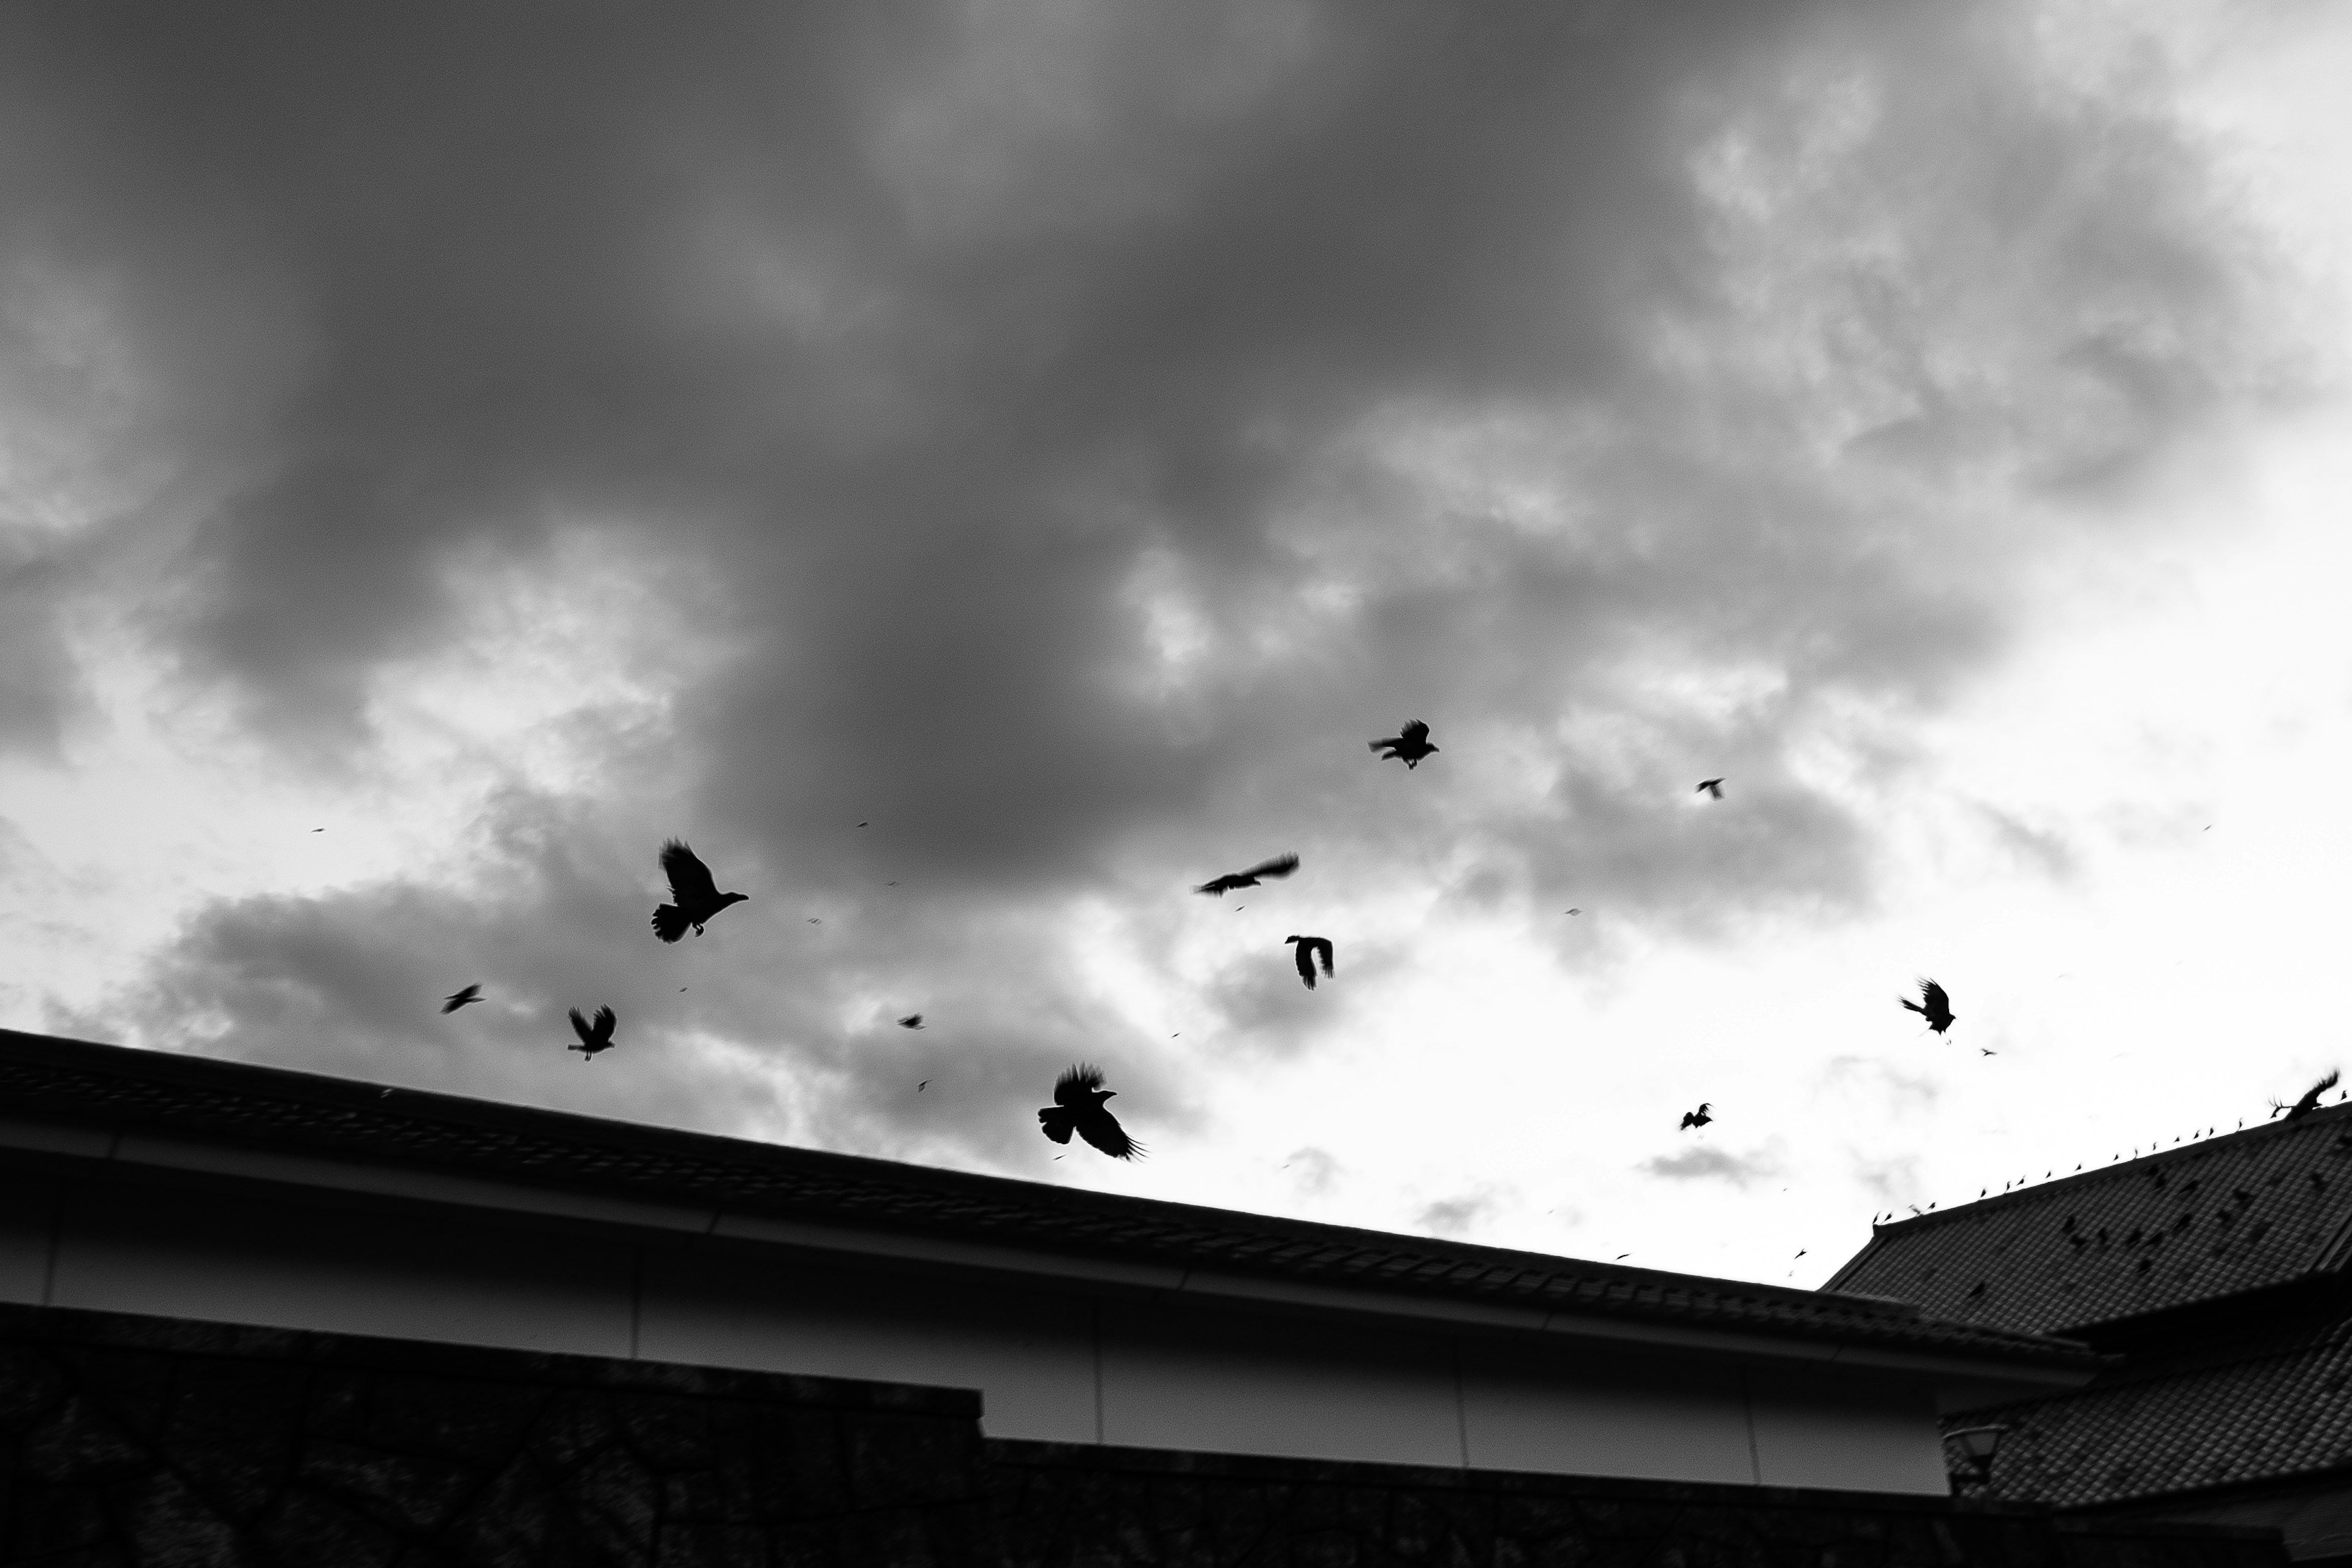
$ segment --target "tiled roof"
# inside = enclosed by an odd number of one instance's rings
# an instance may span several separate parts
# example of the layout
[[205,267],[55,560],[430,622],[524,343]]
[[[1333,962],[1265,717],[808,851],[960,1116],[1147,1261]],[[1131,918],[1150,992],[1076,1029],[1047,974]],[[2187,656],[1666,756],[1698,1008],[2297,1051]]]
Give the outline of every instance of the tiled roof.
[[2290,1122],[2276,1121],[1882,1227],[1825,1288],[1912,1300],[1931,1317],[2043,1333],[2064,1332],[2338,1270],[2352,1230],[2352,1105],[2337,1105]]
[[2320,1326],[2286,1331],[2107,1373],[2081,1392],[1951,1417],[1948,1426],[2006,1426],[1997,1454],[1990,1492],[2003,1500],[2068,1506],[2107,1502],[2267,1479],[2352,1464],[2352,1315]]
[[0,1030],[0,1114],[132,1128],[794,1218],[975,1239],[1068,1254],[1396,1291],[1463,1297],[1529,1308],[2053,1366],[2093,1365],[2083,1347],[2038,1336],[1937,1321],[1904,1304],[1674,1274],[1136,1198],[661,1129],[180,1055],[127,1049]]

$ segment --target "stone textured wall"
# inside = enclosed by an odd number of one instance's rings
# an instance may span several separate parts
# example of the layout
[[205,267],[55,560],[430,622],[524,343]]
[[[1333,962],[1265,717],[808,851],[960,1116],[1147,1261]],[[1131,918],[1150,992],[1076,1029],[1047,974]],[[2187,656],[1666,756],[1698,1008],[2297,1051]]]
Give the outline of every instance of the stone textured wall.
[[0,1309],[0,1561],[81,1568],[475,1564],[750,1568],[789,1563],[956,1568],[992,1562],[975,1394],[12,1307]]
[[2036,1510],[1885,1495],[1536,1476],[992,1441],[987,1447],[1007,1568],[2283,1568],[2287,1560],[2274,1535],[2195,1526],[2081,1526]]
[[2210,1526],[2066,1521],[2019,1506],[1967,1507],[1927,1498],[1519,1475],[982,1440],[973,1393],[19,1307],[0,1307],[0,1562],[62,1568],[2277,1568],[2286,1561],[2273,1536]]

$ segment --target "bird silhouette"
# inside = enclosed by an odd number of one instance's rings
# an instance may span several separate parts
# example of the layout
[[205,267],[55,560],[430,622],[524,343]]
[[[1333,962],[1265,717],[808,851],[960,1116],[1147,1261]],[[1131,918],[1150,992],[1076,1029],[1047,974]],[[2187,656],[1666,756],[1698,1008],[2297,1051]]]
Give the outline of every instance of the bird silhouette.
[[1054,1089],[1055,1106],[1039,1110],[1037,1116],[1045,1137],[1066,1145],[1074,1131],[1087,1142],[1109,1156],[1126,1161],[1145,1153],[1143,1147],[1130,1139],[1103,1103],[1117,1093],[1101,1089],[1104,1078],[1100,1069],[1082,1063],[1068,1068],[1057,1080]]
[[1300,861],[1297,854],[1286,854],[1260,863],[1244,871],[1222,875],[1193,889],[1196,893],[1222,896],[1228,891],[1260,885],[1261,879],[1285,879],[1299,868]]
[[1696,787],[1695,793],[1706,793],[1716,799],[1719,800],[1724,798],[1722,788],[1723,778],[1719,776],[1701,781]]
[[480,994],[482,988],[479,983],[473,983],[446,996],[440,1010],[443,1015],[453,1013],[465,1005],[485,1000]]
[[612,1037],[617,1018],[611,1006],[599,1006],[593,1024],[577,1008],[569,1010],[570,1020],[580,1042],[565,1048],[583,1052],[584,1063],[600,1052],[613,1047],[615,1043]]
[[1923,977],[1920,981],[1923,1003],[1916,1003],[1900,998],[1902,1006],[1922,1016],[1929,1028],[1940,1036],[1957,1020],[1950,1009],[1948,993],[1939,984]]
[[896,1021],[899,1026],[912,1030],[919,1030],[924,1027],[924,1015],[919,1012],[900,1017]]
[[749,900],[740,892],[718,892],[711,871],[682,841],[672,839],[664,843],[658,859],[669,883],[673,902],[658,906],[651,920],[658,938],[665,942],[679,942],[688,925],[700,936],[707,921],[733,903]]
[[2317,1108],[2320,1100],[2326,1090],[2336,1087],[2341,1076],[2337,1070],[2332,1069],[2308,1089],[2291,1106],[2273,1100],[2271,1114],[2274,1116],[2282,1110],[2285,1110],[2287,1121],[2291,1122],[2303,1117]]
[[1369,749],[1380,755],[1381,760],[1403,760],[1411,771],[1416,768],[1419,761],[1437,752],[1441,749],[1428,742],[1429,726],[1423,721],[1414,720],[1404,724],[1399,736],[1369,742]]
[[1709,1113],[1711,1102],[1703,1102],[1696,1111],[1688,1111],[1683,1114],[1678,1131],[1703,1128],[1714,1120]]
[[1316,986],[1316,962],[1319,958],[1323,974],[1330,978],[1334,973],[1334,958],[1333,944],[1328,938],[1311,936],[1292,935],[1285,938],[1286,943],[1296,944],[1294,952],[1298,973],[1307,988],[1313,990]]

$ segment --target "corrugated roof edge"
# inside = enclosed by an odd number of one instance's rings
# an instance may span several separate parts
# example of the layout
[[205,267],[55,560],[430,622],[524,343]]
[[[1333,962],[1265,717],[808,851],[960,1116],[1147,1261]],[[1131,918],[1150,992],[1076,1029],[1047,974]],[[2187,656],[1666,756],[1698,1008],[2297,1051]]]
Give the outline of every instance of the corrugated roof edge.
[[[2336,1106],[2317,1108],[2296,1122],[2276,1121],[2172,1146],[2092,1170],[2073,1173],[1933,1212],[1874,1226],[1869,1241],[1833,1273],[1822,1288],[1824,1292],[1841,1292],[1841,1282],[1853,1276],[1896,1232],[1907,1236],[1998,1208],[2034,1205],[2063,1194],[2158,1169],[2235,1141],[2299,1135],[2322,1121],[2352,1120],[2352,1102],[2339,1102]],[[2352,1247],[2352,1226],[2332,1242],[2323,1271],[2340,1266]]]
[[0,1116],[18,1108],[104,1126],[163,1128],[265,1147],[329,1151],[341,1157],[498,1174],[515,1182],[678,1196],[741,1212],[779,1213],[913,1232],[990,1239],[1079,1255],[1140,1257],[1235,1273],[1334,1280],[1358,1288],[1510,1300],[1559,1310],[1721,1326],[1809,1339],[1859,1340],[2017,1363],[2089,1366],[2096,1358],[2072,1341],[1923,1319],[1910,1303],[1727,1280],[1108,1194],[701,1133],[177,1053],[105,1045],[0,1029]]

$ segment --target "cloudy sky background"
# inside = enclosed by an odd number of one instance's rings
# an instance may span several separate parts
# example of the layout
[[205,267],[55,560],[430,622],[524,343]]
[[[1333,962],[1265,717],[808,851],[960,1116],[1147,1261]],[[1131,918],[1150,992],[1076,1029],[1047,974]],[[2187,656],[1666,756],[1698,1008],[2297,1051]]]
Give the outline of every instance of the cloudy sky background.
[[[2352,1052],[2338,1010],[2352,739],[2347,260],[2352,258],[2352,15],[2315,2],[1532,5],[914,5],[826,7],[28,5],[0,14],[0,1019],[1,1024],[1088,1186],[1743,1277],[1816,1282],[1864,1239],[1869,1217],[2252,1118]],[[1101,1062],[1147,1162],[1055,1155],[1033,1117],[1062,1066]],[[651,937],[657,844],[679,834],[751,899],[676,949]],[[1299,876],[1217,901],[1189,885],[1287,849]],[[1960,1023],[1938,1042],[1894,1000],[1925,973],[1950,987]],[[614,1005],[623,1048],[583,1066],[563,1010]],[[1413,773],[1364,746],[1416,716],[1444,750]],[[1337,982],[1303,990],[1283,936],[1332,936]],[[492,1000],[445,1019],[440,995],[478,979]]]

